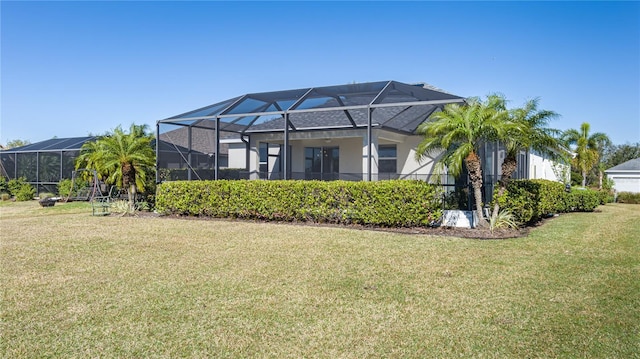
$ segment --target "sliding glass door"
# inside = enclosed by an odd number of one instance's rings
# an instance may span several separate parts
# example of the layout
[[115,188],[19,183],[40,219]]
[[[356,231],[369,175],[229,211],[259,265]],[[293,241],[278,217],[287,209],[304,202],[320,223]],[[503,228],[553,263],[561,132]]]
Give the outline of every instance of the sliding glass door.
[[339,147],[305,147],[305,179],[334,180],[339,178]]

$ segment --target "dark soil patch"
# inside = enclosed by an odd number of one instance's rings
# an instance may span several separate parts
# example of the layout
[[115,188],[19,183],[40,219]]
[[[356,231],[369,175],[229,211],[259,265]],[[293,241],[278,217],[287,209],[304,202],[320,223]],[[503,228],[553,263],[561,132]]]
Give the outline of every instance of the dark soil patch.
[[187,220],[208,220],[231,221],[243,221],[257,223],[268,223],[305,226],[320,227],[348,228],[364,230],[382,231],[387,232],[407,234],[419,234],[462,238],[481,239],[503,239],[524,237],[528,235],[529,231],[529,227],[518,229],[499,229],[492,231],[487,228],[477,228],[473,229],[465,228],[443,227],[401,227],[395,228],[389,227],[367,226],[355,224],[350,225],[346,225],[326,223],[300,222],[285,222],[233,219],[226,219],[206,217],[185,216],[175,215],[162,215],[151,212],[136,212],[135,216],[144,218],[159,217]]

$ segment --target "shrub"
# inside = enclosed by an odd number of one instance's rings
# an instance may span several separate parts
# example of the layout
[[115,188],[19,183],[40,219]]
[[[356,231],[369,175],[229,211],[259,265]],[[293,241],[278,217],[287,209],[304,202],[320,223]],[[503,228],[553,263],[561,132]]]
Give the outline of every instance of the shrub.
[[510,181],[507,187],[507,189],[502,196],[498,196],[496,191],[494,195],[494,201],[498,201],[501,210],[509,210],[519,223],[526,223],[535,222],[540,217],[538,203],[539,185],[530,181]]
[[617,202],[619,203],[636,204],[640,204],[640,193],[623,192],[619,192],[617,196]]
[[135,209],[132,209],[128,201],[126,200],[116,200],[112,202],[111,201],[110,208],[112,212],[121,214],[123,216],[133,214],[135,213]]
[[10,194],[6,192],[2,192],[1,194],[0,192],[0,199],[3,201],[7,201],[11,199],[11,195]]
[[572,191],[565,196],[566,210],[565,212],[590,212],[594,210],[601,202],[600,196],[597,191],[588,189],[572,189]]
[[69,196],[71,191],[72,181],[71,179],[63,179],[57,184],[58,192],[59,196],[65,198]]
[[494,200],[499,202],[500,208],[511,211],[518,222],[528,224],[534,223],[551,214],[578,211],[588,212],[594,210],[599,204],[603,203],[604,196],[602,191],[598,191],[586,189],[573,189],[568,193],[562,183],[545,180],[516,180],[509,183],[503,196],[499,196],[495,195]]
[[156,207],[159,212],[184,215],[255,219],[281,221],[298,221],[385,226],[425,226],[435,222],[441,217],[440,202],[435,187],[424,182],[400,180],[373,182],[359,182],[337,181],[330,182],[310,181],[273,181],[220,180],[216,181],[178,181],[159,184],[156,199]]
[[26,182],[26,178],[22,177],[17,178],[9,180],[7,184],[8,189],[10,194],[14,196],[16,195],[18,191],[24,184],[29,184]]
[[21,177],[16,179],[12,179],[8,181],[7,185],[9,189],[9,193],[14,196],[17,201],[25,201],[32,200],[34,197],[36,192],[34,188],[28,183],[24,177]]
[[10,191],[6,177],[0,176],[0,193],[6,193],[10,195]]
[[600,202],[601,205],[605,205],[607,203],[613,203],[614,201],[614,196],[612,190],[603,189],[602,190],[598,190],[596,191],[598,195]]
[[34,199],[35,194],[35,190],[31,185],[27,184],[23,184],[22,186],[17,189],[15,193],[15,197],[17,201],[28,201]]
[[495,218],[491,217],[489,226],[491,231],[498,229],[507,228],[511,228],[515,229],[519,227],[519,224],[512,213],[508,210],[501,210]]

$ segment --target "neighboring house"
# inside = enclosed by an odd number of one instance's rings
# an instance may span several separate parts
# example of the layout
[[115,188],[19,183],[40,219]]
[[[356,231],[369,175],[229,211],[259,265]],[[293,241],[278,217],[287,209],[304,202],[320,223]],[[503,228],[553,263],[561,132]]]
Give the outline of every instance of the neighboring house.
[[614,188],[616,192],[625,192],[640,193],[640,158],[636,158],[605,170],[606,175],[614,182]]
[[57,193],[57,184],[64,178],[71,178],[75,163],[75,159],[79,156],[80,149],[85,142],[94,141],[97,137],[90,136],[86,137],[62,138],[55,138],[23,146],[0,151],[0,170],[2,175],[9,179],[24,177],[26,181],[35,187],[37,192],[48,192]]

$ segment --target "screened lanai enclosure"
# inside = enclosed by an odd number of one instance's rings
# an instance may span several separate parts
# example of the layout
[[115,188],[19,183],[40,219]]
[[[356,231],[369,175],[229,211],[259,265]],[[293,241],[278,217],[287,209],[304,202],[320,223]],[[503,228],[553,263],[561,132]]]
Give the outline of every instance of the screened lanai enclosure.
[[437,110],[450,103],[463,103],[463,98],[425,84],[412,85],[394,81],[384,81],[246,94],[162,120],[157,122],[157,137],[160,141],[157,151],[158,181],[178,179],[218,179],[232,177],[252,179],[316,179],[375,180],[395,178],[427,179],[431,174],[433,159],[420,162],[414,161],[414,150],[422,137],[416,135],[416,128]]
[[75,160],[80,153],[80,149],[85,142],[95,141],[96,137],[90,136],[86,137],[64,138],[55,138],[28,145],[0,151],[1,174],[8,179],[13,179],[23,177],[36,189],[37,193],[44,192],[57,193],[57,185],[61,179],[71,179],[75,164]]

